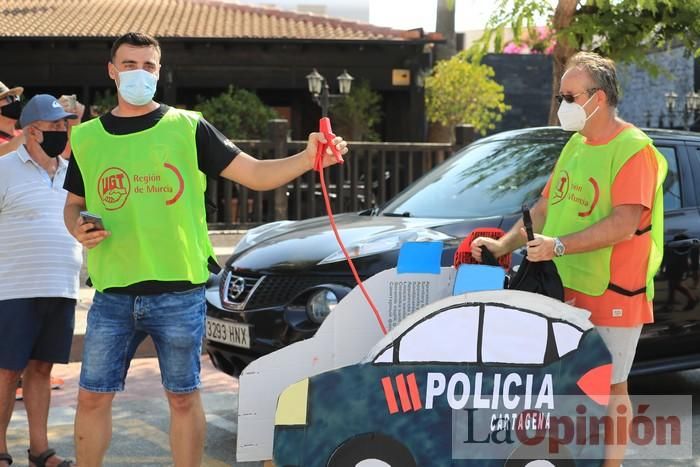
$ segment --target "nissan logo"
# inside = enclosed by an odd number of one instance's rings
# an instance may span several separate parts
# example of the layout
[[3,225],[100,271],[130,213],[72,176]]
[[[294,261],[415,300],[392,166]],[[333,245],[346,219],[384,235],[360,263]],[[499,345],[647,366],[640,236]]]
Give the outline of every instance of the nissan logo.
[[245,290],[245,278],[241,277],[236,277],[231,283],[229,289],[229,295],[232,300],[236,300],[242,295]]

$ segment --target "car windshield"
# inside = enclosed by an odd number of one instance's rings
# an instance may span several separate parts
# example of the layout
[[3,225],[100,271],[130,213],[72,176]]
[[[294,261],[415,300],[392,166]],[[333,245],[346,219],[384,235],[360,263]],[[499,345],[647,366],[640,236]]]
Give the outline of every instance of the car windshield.
[[562,132],[548,131],[536,139],[516,136],[510,139],[488,139],[470,145],[424,176],[387,204],[382,213],[386,215],[409,215],[413,217],[436,218],[458,218],[500,216],[519,212],[523,203],[533,203],[539,196],[569,135]]

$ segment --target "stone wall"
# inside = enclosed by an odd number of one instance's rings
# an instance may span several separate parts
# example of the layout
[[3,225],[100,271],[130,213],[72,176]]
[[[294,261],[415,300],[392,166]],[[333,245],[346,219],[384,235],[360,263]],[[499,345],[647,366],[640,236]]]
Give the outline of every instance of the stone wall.
[[[618,108],[621,117],[638,126],[658,127],[660,114],[666,115],[664,94],[672,90],[679,96],[677,105],[683,105],[687,92],[700,88],[700,61],[694,60],[692,56],[685,56],[683,47],[650,54],[651,59],[666,71],[654,77],[644,70],[634,65],[618,65],[618,72],[621,89],[621,96]],[[505,87],[505,101],[511,108],[491,133],[513,129],[547,125],[547,121],[552,89],[552,64],[550,56],[540,55],[490,54],[483,59],[483,63],[494,68],[496,81]],[[680,117],[675,116],[674,127],[682,127]],[[668,127],[668,120],[664,117],[663,126]],[[693,129],[700,130],[700,124],[696,124]]]
[[550,55],[489,54],[483,58],[483,63],[493,68],[495,72],[495,80],[504,87],[505,95],[505,103],[512,107],[504,116],[503,119],[491,133],[514,129],[547,125],[548,114],[551,100],[552,72],[552,63]]
[[[636,125],[658,127],[660,114],[664,114],[663,127],[668,127],[668,120],[666,116],[664,95],[668,92],[673,91],[678,95],[678,106],[682,106],[685,101],[685,94],[697,88],[696,65],[692,55],[686,56],[684,48],[675,48],[669,51],[663,51],[650,54],[650,58],[664,70],[658,76],[654,77],[644,70],[634,65],[618,65],[618,77],[620,81],[622,95],[618,107],[619,113],[622,118]],[[681,118],[677,115],[673,126],[682,127]]]

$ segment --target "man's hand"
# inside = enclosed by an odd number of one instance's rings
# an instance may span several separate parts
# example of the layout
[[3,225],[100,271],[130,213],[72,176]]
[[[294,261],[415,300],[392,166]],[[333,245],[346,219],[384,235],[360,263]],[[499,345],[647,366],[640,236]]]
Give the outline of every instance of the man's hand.
[[[313,169],[315,165],[315,161],[318,145],[328,144],[322,132],[314,132],[309,135],[307,146],[304,152],[307,159],[309,169]],[[342,137],[338,136],[331,141],[343,156],[348,153],[347,143]],[[327,147],[323,157],[323,168],[336,164],[337,162],[330,147]]]
[[58,101],[66,112],[76,114],[78,118],[72,119],[68,119],[68,126],[71,127],[81,123],[82,118],[85,111],[85,106],[79,101],[77,99],[75,95],[61,95]]
[[480,262],[483,261],[482,257],[481,246],[485,246],[494,256],[496,259],[509,253],[505,244],[499,239],[498,240],[488,237],[478,237],[471,242],[471,257]]
[[76,107],[74,112],[78,117],[79,118],[72,119],[68,119],[68,127],[72,127],[81,123],[83,115],[85,111],[85,106],[81,103],[78,101],[76,101]]
[[337,163],[331,149],[335,148],[341,156],[348,153],[347,143],[340,137],[332,138],[332,146],[326,144],[327,140],[323,132],[314,132],[309,135],[307,146],[304,150],[292,156],[281,159],[261,160],[242,152],[238,154],[220,174],[223,177],[257,191],[264,191],[281,187],[316,167],[315,162],[317,152],[319,147],[325,146],[326,150],[323,156],[323,167],[329,166]]
[[82,246],[88,249],[92,249],[100,243],[107,237],[112,234],[106,230],[91,230],[95,228],[94,223],[84,221],[81,217],[78,217],[75,225],[71,232],[71,233]]
[[[527,242],[527,257],[530,262],[538,262],[550,260],[555,257],[554,250],[555,242],[554,238],[545,236],[538,234],[534,234],[535,238],[531,241]],[[521,229],[521,234],[527,238],[525,229]]]

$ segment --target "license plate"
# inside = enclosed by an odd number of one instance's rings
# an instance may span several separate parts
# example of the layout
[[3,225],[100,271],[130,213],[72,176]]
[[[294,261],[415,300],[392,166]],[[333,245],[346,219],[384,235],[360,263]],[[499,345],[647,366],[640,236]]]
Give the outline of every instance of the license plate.
[[206,335],[207,339],[217,342],[244,348],[250,348],[250,325],[236,323],[207,317],[206,320]]

